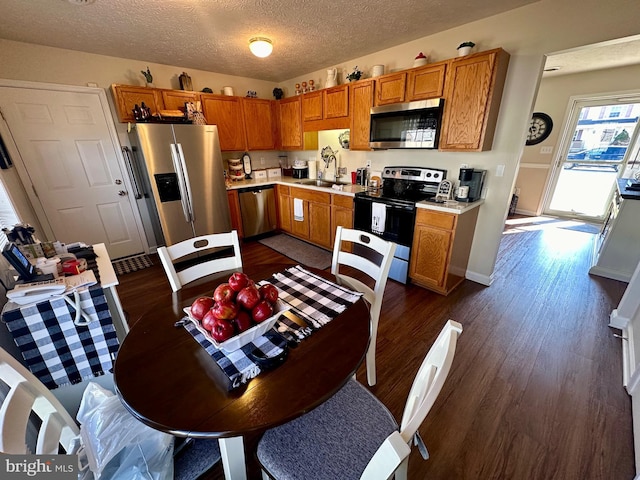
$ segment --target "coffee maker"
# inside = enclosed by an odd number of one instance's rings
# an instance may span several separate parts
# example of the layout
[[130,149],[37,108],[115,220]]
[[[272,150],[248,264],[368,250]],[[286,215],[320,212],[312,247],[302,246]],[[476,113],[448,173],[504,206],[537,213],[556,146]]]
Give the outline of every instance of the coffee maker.
[[486,170],[478,170],[471,168],[460,168],[458,195],[456,196],[456,200],[462,202],[473,202],[481,198],[482,190],[486,174]]

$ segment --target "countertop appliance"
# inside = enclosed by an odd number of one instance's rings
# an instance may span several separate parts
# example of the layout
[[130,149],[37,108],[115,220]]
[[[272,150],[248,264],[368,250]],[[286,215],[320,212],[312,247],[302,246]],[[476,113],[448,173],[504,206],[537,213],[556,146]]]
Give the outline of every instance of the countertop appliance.
[[486,170],[481,170],[466,168],[461,168],[459,176],[459,187],[467,187],[468,191],[466,197],[460,198],[460,196],[455,197],[457,201],[466,202],[473,202],[481,198],[484,182],[486,175]]
[[[397,247],[391,267],[389,277],[402,283],[407,283],[410,254],[413,236],[416,212],[416,203],[423,200],[435,199],[440,182],[446,178],[446,170],[431,168],[392,166],[383,168],[382,175],[382,187],[355,194],[354,203],[354,228],[368,232],[396,243]],[[384,215],[384,221],[380,220]]]
[[243,228],[243,234],[245,239],[265,234],[277,230],[276,200],[275,200],[274,185],[268,186],[260,186],[238,189],[239,199]]
[[370,111],[370,148],[377,149],[410,148],[437,149],[439,140],[443,107],[443,99],[431,99],[413,102],[372,107]]
[[309,170],[307,165],[303,166],[294,166],[293,169],[293,178],[298,179],[303,179],[308,178],[308,170]]
[[231,223],[224,177],[224,169],[219,143],[217,126],[213,125],[152,124],[136,123],[130,133],[133,154],[131,158],[134,168],[130,168],[133,183],[140,189],[140,200],[139,207],[146,207],[148,223],[144,221],[143,208],[139,208],[146,228],[152,228],[157,245],[171,245],[195,236],[231,231]]

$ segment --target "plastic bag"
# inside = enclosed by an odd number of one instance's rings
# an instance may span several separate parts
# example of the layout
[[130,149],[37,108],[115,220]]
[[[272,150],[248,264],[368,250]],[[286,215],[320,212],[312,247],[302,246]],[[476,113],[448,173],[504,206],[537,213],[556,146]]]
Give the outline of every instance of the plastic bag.
[[127,411],[117,396],[91,381],[85,389],[77,416],[81,426],[80,431],[83,447],[89,466],[96,479],[106,480],[113,479],[142,480],[173,480],[173,445],[174,437],[144,425]]

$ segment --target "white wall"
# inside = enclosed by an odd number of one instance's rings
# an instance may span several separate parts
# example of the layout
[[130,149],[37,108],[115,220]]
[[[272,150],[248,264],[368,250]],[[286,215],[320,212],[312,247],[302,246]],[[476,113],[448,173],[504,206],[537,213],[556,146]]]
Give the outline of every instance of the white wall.
[[[580,95],[599,95],[627,91],[635,91],[640,93],[640,65],[631,66],[564,75],[545,78],[541,81],[534,110],[550,115],[554,123],[554,127],[549,137],[538,145],[524,147],[519,174],[515,186],[520,189],[518,211],[536,214],[542,211],[542,200],[551,165],[558,154],[559,144],[564,125],[567,119],[570,97]],[[553,147],[552,154],[540,154],[541,147]]]
[[[357,64],[366,73],[374,64],[385,64],[388,72],[411,67],[415,55],[422,50],[433,62],[455,56],[455,49],[461,41],[472,40],[477,44],[476,51],[500,47],[512,54],[492,151],[476,153],[431,152],[427,151],[341,152],[342,162],[350,171],[370,160],[375,171],[389,164],[422,165],[448,169],[450,178],[456,178],[461,163],[488,170],[486,196],[486,202],[481,208],[469,265],[473,279],[488,284],[491,280],[510,197],[523,149],[525,135],[537,90],[545,54],[640,33],[640,3],[621,0],[602,2],[598,0],[543,0],[530,5],[337,65],[326,65],[349,71]],[[93,81],[105,89],[112,83],[141,83],[143,79],[139,72],[147,63],[0,40],[0,78],[5,78],[80,85]],[[271,98],[273,83],[190,70],[186,70],[193,79],[195,90],[207,86],[215,91],[225,85],[231,84],[239,92],[256,89],[260,98]],[[149,64],[157,87],[177,88],[177,77],[184,68]],[[281,83],[288,97],[294,91],[294,83],[314,79],[319,86],[323,86],[327,71],[323,69]],[[497,165],[505,165],[504,177],[495,177]],[[306,152],[301,152],[302,159],[310,155]]]

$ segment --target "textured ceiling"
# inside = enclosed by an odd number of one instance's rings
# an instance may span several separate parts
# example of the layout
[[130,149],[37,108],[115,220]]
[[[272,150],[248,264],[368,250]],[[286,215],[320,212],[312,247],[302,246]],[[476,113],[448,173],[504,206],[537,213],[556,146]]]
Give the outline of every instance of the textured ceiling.
[[[87,0],[0,0],[0,38],[93,53],[272,81],[280,81],[289,79],[531,3],[538,0],[355,0],[336,2],[310,0],[97,0],[93,3]],[[248,39],[254,36],[265,36],[273,39],[274,53],[265,59],[256,58],[248,51]]]

